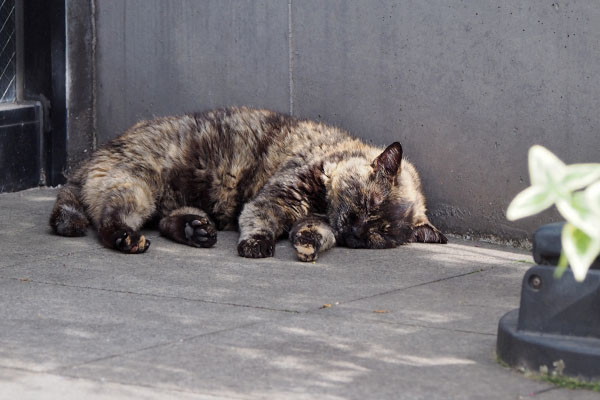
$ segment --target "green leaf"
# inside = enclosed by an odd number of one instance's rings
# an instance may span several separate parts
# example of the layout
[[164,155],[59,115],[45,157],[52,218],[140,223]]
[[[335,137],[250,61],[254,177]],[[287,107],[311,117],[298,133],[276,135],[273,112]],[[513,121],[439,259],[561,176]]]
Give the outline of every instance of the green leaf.
[[561,251],[561,253],[559,259],[558,264],[555,269],[553,274],[554,278],[558,279],[562,277],[567,268],[569,264],[567,257],[564,251]]
[[591,237],[581,230],[568,222],[563,229],[562,234],[562,246],[570,264],[576,281],[580,282],[584,280],[590,266],[600,252],[600,239]]
[[547,187],[551,186],[553,187],[562,180],[566,172],[566,165],[545,147],[539,145],[535,145],[530,148],[528,157],[530,178],[532,186],[536,186],[538,185]]
[[585,191],[585,195],[588,205],[590,209],[596,216],[600,217],[600,181],[589,186]]
[[595,214],[589,206],[588,201],[584,192],[577,192],[567,199],[561,198],[557,199],[556,204],[558,210],[565,219],[569,222],[585,232],[590,236],[600,238],[600,216]]
[[530,186],[515,196],[515,197],[511,202],[507,210],[507,219],[512,221],[521,218],[536,214],[548,208],[553,205],[556,198],[555,194],[543,186]]
[[563,188],[568,191],[574,191],[582,188],[600,179],[600,164],[596,163],[595,164],[589,163],[587,164],[574,164],[566,167],[565,174],[559,184]]

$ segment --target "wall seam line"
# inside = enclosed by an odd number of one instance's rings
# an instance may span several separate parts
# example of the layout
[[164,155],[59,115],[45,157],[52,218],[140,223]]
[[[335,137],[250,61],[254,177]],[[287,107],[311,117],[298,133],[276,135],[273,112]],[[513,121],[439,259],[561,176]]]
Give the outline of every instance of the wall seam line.
[[289,67],[289,111],[290,115],[294,115],[294,68],[293,45],[293,40],[292,17],[292,0],[288,0],[288,47],[289,51],[288,55]]
[[91,56],[92,94],[92,144],[92,150],[96,150],[98,145],[97,128],[97,87],[96,64],[97,39],[96,24],[96,0],[90,0],[91,16],[91,33],[92,37],[91,46]]

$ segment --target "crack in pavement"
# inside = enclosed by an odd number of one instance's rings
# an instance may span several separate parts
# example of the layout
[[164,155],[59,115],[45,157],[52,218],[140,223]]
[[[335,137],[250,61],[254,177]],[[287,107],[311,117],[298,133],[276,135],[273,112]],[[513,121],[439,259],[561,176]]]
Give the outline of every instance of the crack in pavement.
[[438,330],[448,331],[458,333],[462,333],[482,335],[495,337],[496,335],[495,333],[491,333],[475,331],[465,330],[452,328],[431,326],[430,325],[410,323],[406,322],[394,321],[386,321],[373,319],[369,318],[369,321],[382,323],[386,324],[407,326]]
[[172,346],[199,338],[227,332],[269,322],[269,320],[257,321],[237,326],[189,336],[172,341],[164,342],[129,351],[118,353],[96,358],[95,359],[75,364],[58,367],[48,370],[48,372],[55,373],[65,370],[72,370],[87,365],[103,361],[138,353],[149,350]]
[[96,287],[65,284],[67,283],[42,281],[28,278],[18,278],[10,276],[4,276],[0,275],[0,279],[11,280],[23,282],[64,287],[71,288],[93,290],[106,292],[152,297],[187,301],[221,305],[247,308],[296,314],[300,314],[304,312],[295,310],[282,309],[250,305],[216,301],[210,300],[177,296],[173,296],[150,293],[145,293],[122,290],[102,288]]
[[420,283],[404,287],[389,290],[371,295],[361,297],[343,302],[339,302],[338,305],[351,303],[362,300],[373,298],[398,292],[406,290],[417,287],[428,285],[434,283],[441,282],[470,275],[478,273],[486,272],[491,270],[494,268],[493,266],[488,268],[482,268],[464,273],[447,277],[425,282]]

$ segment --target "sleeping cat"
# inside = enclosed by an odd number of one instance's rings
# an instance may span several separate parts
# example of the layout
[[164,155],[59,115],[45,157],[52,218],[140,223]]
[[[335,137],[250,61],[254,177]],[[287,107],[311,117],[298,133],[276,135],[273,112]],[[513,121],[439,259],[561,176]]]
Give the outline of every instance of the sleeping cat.
[[320,253],[336,245],[354,248],[389,248],[410,242],[446,243],[447,239],[428,220],[419,177],[413,165],[402,158],[402,147],[397,141],[384,150],[364,143],[338,128],[269,111],[246,108],[229,108],[219,110],[140,122],[102,147],[72,175],[59,192],[50,220],[54,233],[65,236],[83,236],[91,220],[104,246],[128,253],[144,253],[151,244],[139,231],[146,222],[159,218],[159,230],[162,235],[177,242],[196,247],[212,247],[217,241],[217,229],[239,230],[238,252],[240,256],[256,258],[273,256],[277,239],[287,233],[301,261],[315,261]]

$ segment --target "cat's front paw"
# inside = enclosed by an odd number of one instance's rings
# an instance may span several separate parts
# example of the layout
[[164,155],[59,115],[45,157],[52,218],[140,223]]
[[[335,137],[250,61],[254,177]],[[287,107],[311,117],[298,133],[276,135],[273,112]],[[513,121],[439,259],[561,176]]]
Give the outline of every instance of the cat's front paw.
[[292,238],[292,244],[300,261],[309,262],[317,260],[322,240],[322,235],[315,231],[311,230],[299,230]]
[[431,224],[425,223],[414,228],[410,238],[409,237],[409,242],[437,243],[443,244],[447,244],[448,240],[440,231]]
[[266,235],[257,234],[247,239],[240,241],[238,245],[238,254],[243,257],[250,258],[262,258],[271,257],[274,255],[275,241]]
[[114,240],[115,248],[123,253],[134,254],[144,253],[149,247],[151,243],[149,239],[146,239],[144,235],[142,235],[137,232],[129,232],[125,230],[121,230],[114,233]]

